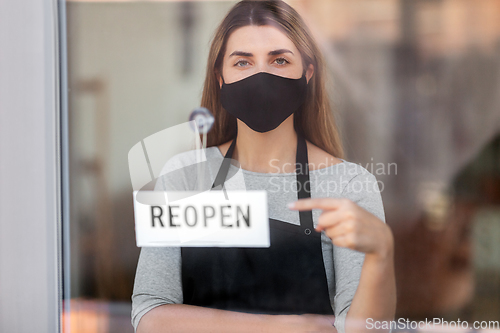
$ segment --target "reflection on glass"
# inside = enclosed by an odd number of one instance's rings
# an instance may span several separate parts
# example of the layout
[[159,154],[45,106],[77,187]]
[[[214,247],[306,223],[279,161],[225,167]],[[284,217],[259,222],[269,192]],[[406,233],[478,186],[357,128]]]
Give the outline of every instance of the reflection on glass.
[[[498,320],[500,301],[500,235],[500,127],[500,0],[466,1],[366,0],[296,0],[288,2],[298,9],[321,42],[329,66],[331,97],[338,110],[348,159],[365,167],[380,179],[387,221],[395,232],[398,297],[398,317],[413,319],[441,317],[447,320]],[[209,43],[216,25],[236,1],[164,2],[127,2],[71,1],[67,3],[69,79],[71,226],[71,311],[69,317],[72,332],[134,332],[130,323],[130,299],[139,249],[135,246],[132,195],[127,156],[130,148],[151,134],[187,121],[191,111],[199,105]]]

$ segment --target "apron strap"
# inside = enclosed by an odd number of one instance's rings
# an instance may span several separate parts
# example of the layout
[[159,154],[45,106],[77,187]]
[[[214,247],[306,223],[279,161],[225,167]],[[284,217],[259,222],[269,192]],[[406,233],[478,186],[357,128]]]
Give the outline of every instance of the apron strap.
[[[306,140],[302,136],[298,135],[297,145],[296,160],[296,177],[298,189],[298,199],[311,198],[310,180],[309,176],[308,155]],[[299,211],[299,214],[301,227],[313,230],[313,219],[312,210],[307,211]]]
[[216,188],[220,186],[223,188],[226,177],[227,176],[230,165],[231,160],[236,143],[236,137],[231,144],[224,157],[224,159],[216,177],[216,178],[212,186],[212,189]]

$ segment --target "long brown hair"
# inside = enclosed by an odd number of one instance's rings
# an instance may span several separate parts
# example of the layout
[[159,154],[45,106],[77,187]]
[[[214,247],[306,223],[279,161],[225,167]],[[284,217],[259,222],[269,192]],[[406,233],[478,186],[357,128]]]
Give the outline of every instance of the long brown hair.
[[341,141],[329,101],[325,83],[326,71],[323,58],[315,40],[299,14],[290,6],[281,0],[259,1],[243,0],[233,6],[216,30],[211,44],[207,66],[207,70],[202,97],[201,106],[208,108],[213,114],[215,118],[214,126],[207,136],[207,147],[216,146],[226,142],[234,138],[237,130],[237,123],[236,118],[227,112],[220,103],[220,90],[218,75],[222,70],[222,65],[228,38],[233,31],[243,26],[254,25],[260,26],[272,24],[280,28],[294,43],[301,54],[305,71],[309,64],[314,64],[314,73],[308,85],[307,97],[303,108],[299,109],[294,115],[294,129],[303,137],[333,156],[343,158],[344,154]]

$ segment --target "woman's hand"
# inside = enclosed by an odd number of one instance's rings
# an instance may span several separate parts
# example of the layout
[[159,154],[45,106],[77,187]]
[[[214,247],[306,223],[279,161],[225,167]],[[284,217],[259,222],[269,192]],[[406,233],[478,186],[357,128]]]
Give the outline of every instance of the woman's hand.
[[345,247],[368,254],[372,254],[379,258],[386,258],[392,255],[394,243],[392,233],[388,225],[378,218],[352,201],[346,198],[311,198],[307,199],[300,199],[290,204],[288,208],[301,211],[303,210],[322,209],[323,211],[318,220],[318,224],[316,228],[318,232],[324,230],[326,235],[331,238],[334,245]]
[[364,261],[358,286],[347,314],[345,324],[345,331],[349,333],[362,333],[369,330],[358,323],[365,323],[368,318],[383,321],[389,321],[394,319],[396,306],[396,288],[393,259],[394,249],[394,242],[392,232],[387,224],[351,200],[344,198],[312,198],[297,200],[291,209],[303,210],[322,209],[323,211],[318,220],[317,231],[325,231],[326,235],[330,237],[335,245],[345,247],[365,253]]

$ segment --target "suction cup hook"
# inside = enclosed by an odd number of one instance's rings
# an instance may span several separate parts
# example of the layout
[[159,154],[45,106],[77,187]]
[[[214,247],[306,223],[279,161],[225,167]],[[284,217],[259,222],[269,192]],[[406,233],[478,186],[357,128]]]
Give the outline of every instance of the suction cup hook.
[[200,107],[193,110],[190,115],[189,121],[195,120],[195,125],[191,123],[191,127],[194,132],[196,127],[192,127],[197,126],[199,134],[207,134],[211,129],[214,123],[214,117],[208,109],[203,107]]
[[208,108],[200,107],[193,110],[190,115],[189,120],[190,126],[193,132],[197,133],[202,134],[202,144],[200,148],[199,144],[199,140],[197,137],[195,143],[196,141],[197,146],[196,148],[197,154],[198,186],[201,191],[204,181],[204,174],[206,170],[203,170],[202,165],[202,159],[203,151],[206,147],[207,143],[207,134],[211,129],[215,120]]

